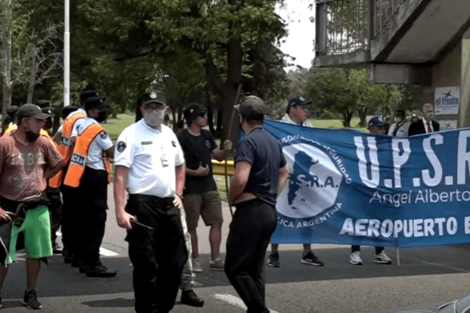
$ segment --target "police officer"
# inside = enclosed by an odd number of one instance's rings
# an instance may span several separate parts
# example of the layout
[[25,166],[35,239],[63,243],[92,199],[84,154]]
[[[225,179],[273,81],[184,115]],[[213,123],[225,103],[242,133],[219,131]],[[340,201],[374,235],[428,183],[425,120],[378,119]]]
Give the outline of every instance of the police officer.
[[[51,236],[53,251],[54,254],[59,254],[63,252],[62,248],[60,246],[57,241],[57,232],[61,226],[62,218],[62,207],[63,207],[59,189],[55,189],[48,186],[46,190],[46,195],[50,202],[49,209],[51,215],[50,219],[51,221]],[[50,116],[46,120],[42,130],[41,134],[45,134],[53,145],[56,146],[56,143],[52,139],[49,132],[52,130],[53,123],[52,121],[55,116],[55,108],[50,106],[41,108],[42,112]]]
[[[64,246],[64,263],[71,263],[73,267],[79,267],[82,263],[77,257],[76,250],[78,245],[80,231],[77,228],[78,224],[76,222],[80,216],[80,208],[78,205],[81,195],[77,193],[77,189],[63,184],[63,180],[67,172],[70,159],[74,146],[72,133],[76,139],[77,128],[81,123],[81,121],[87,118],[87,113],[84,108],[80,108],[72,110],[68,108],[65,112],[70,112],[65,119],[61,128],[54,137],[59,138],[57,147],[64,159],[66,164],[62,171],[49,180],[49,186],[52,188],[60,188],[62,195],[63,203],[62,226],[62,238]],[[91,90],[87,90],[80,93],[80,98],[82,106],[87,98],[94,97],[99,97],[98,92]]]
[[[154,91],[140,98],[139,105],[143,119],[126,128],[120,135],[116,147],[114,192],[117,222],[119,226],[128,229],[126,240],[129,244],[129,256],[133,265],[133,282],[135,297],[135,312],[168,312],[173,308],[181,278],[182,269],[187,259],[179,207],[182,203],[182,195],[185,179],[185,167],[183,153],[176,137],[171,129],[162,124],[167,106]],[[127,204],[125,206],[126,179],[129,196]]]
[[276,206],[277,191],[282,189],[287,180],[288,170],[286,160],[283,154],[281,144],[262,128],[264,117],[264,103],[259,97],[249,96],[240,103],[238,107],[239,119],[241,127],[247,136],[239,143],[235,158],[235,172],[231,184],[228,200],[230,206],[235,205],[236,209],[227,241],[225,271],[229,280],[248,308],[248,312],[268,313],[265,302],[264,261],[267,248],[272,234],[276,230],[277,218]]
[[107,213],[107,189],[111,170],[109,164],[104,157],[114,158],[114,146],[109,136],[100,124],[106,119],[106,105],[101,97],[91,97],[84,100],[84,107],[88,117],[82,121],[72,134],[75,143],[68,170],[64,180],[64,185],[77,189],[77,206],[80,210],[77,221],[80,238],[77,242],[76,253],[78,258],[81,262],[80,271],[90,277],[112,277],[116,275],[116,271],[110,271],[101,263],[99,251],[104,236]]

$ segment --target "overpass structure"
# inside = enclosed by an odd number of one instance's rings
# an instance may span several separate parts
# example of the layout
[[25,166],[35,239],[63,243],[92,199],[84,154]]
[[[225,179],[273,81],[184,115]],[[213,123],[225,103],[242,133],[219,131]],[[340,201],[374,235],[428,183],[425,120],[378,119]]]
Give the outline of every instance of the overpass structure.
[[470,0],[316,0],[316,57],[314,63],[314,67],[331,67],[361,65],[366,67],[369,79],[378,83],[392,83],[421,85],[425,87],[424,102],[435,103],[436,119],[460,127],[470,127]]

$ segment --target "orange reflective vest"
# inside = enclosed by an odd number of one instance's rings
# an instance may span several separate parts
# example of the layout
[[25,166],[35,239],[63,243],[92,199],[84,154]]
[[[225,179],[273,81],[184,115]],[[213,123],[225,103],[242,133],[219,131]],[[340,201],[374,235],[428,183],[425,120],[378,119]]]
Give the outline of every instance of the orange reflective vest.
[[[66,166],[69,162],[73,151],[73,148],[70,143],[70,139],[72,134],[73,126],[77,120],[87,118],[86,114],[82,112],[77,112],[69,118],[65,119],[63,125],[61,137],[57,147],[58,150],[64,159]],[[63,170],[60,170],[56,175],[49,179],[49,186],[53,188],[58,188],[62,185]]]
[[[40,130],[40,135],[48,138],[51,143],[56,147],[57,146],[55,142],[52,139],[47,131],[43,129]],[[5,131],[4,135],[10,134],[15,131],[18,127],[16,124],[11,124]]]
[[[75,188],[79,186],[82,177],[85,170],[86,162],[90,146],[93,141],[100,133],[104,131],[103,127],[99,124],[93,123],[84,130],[83,133],[78,136],[70,160],[70,164],[67,172],[65,177],[64,184],[67,186],[73,187]],[[109,161],[107,165],[106,157],[102,159],[108,172],[108,179],[109,181],[110,168]]]

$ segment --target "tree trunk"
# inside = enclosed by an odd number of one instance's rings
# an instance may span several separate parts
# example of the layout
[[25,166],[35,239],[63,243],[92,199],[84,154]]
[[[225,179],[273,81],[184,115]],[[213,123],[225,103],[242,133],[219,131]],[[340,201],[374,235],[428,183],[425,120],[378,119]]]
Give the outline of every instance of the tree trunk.
[[4,17],[2,30],[2,38],[0,38],[2,42],[2,60],[3,84],[3,99],[2,116],[3,120],[6,116],[7,109],[11,106],[11,102],[13,85],[11,74],[11,57],[12,35],[12,29],[13,7],[12,0],[5,1],[3,9],[4,9]]
[[360,121],[359,126],[362,127],[366,127],[367,125],[367,117],[368,109],[364,107],[362,107],[357,109],[358,117],[359,115]]
[[213,111],[211,107],[207,107],[207,119],[210,132],[212,133],[215,138],[214,118],[214,116]]
[[353,115],[353,111],[351,110],[347,110],[342,113],[343,117],[343,126],[347,128],[350,128],[351,126],[351,120]]
[[37,68],[36,65],[36,57],[34,54],[32,57],[31,73],[30,71],[29,85],[27,99],[27,103],[32,103],[33,99],[34,91],[36,83]]

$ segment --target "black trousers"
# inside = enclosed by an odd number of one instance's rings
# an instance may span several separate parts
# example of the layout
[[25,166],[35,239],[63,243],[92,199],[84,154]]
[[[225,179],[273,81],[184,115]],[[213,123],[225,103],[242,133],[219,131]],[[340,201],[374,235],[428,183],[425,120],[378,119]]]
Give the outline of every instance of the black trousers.
[[107,191],[108,183],[107,179],[108,173],[103,170],[97,170],[86,167],[78,188],[78,193],[80,197],[78,201],[80,212],[78,220],[78,229],[80,236],[77,247],[77,258],[81,260],[85,266],[94,266],[99,264],[100,260],[100,256],[99,252],[105,232],[105,227],[107,216]]
[[[360,250],[360,246],[358,245],[352,245],[351,248],[351,252],[359,252]],[[377,247],[379,246],[375,247],[375,254],[380,254],[384,249],[384,247]]]
[[69,253],[76,254],[77,248],[81,237],[81,233],[79,227],[78,220],[80,216],[80,207],[79,205],[80,195],[77,188],[73,188],[65,185],[61,185],[60,190],[62,194],[63,207],[62,208],[62,240],[64,245],[64,249]]
[[63,207],[60,192],[59,190],[55,190],[47,189],[46,192],[47,197],[51,203],[49,207],[51,223],[51,238],[53,246],[56,242],[57,237],[56,233],[59,229],[62,223],[62,213]]
[[265,283],[264,278],[265,256],[271,237],[276,228],[277,222],[277,213],[275,207],[258,199],[254,199],[236,205],[236,210],[232,221],[226,247],[226,252],[225,273],[231,283],[248,308],[247,313],[268,313],[269,311],[265,305]]
[[129,256],[133,266],[133,284],[135,296],[135,310],[139,313],[168,312],[173,308],[177,295],[183,268],[187,260],[188,254],[185,246],[184,237],[179,209],[173,206],[173,198],[161,198],[144,195],[130,195],[126,208],[127,213],[135,216],[140,223],[152,227],[152,230],[136,225],[127,234],[126,240],[129,244]]

